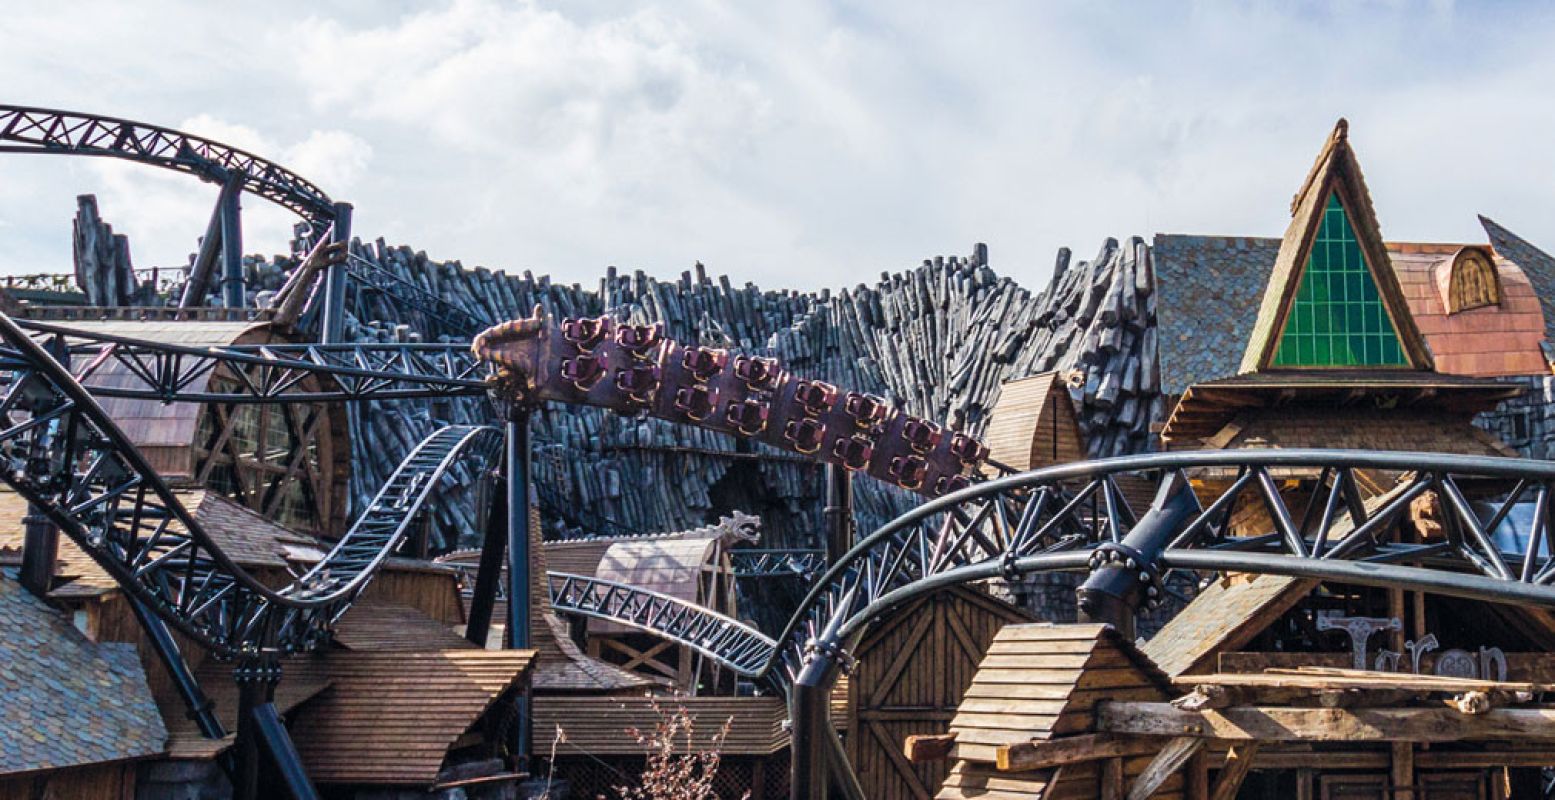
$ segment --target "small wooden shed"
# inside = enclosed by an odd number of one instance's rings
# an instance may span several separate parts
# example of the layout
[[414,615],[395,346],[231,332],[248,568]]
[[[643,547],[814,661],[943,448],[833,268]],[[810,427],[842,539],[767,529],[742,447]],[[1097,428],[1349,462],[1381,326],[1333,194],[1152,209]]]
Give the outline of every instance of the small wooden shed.
[[[734,577],[726,547],[721,537],[620,541],[607,548],[594,573],[599,578],[657,592],[737,618]],[[589,654],[633,671],[671,679],[692,694],[724,684],[732,684],[733,678],[690,649],[612,621],[590,619],[587,624]]]

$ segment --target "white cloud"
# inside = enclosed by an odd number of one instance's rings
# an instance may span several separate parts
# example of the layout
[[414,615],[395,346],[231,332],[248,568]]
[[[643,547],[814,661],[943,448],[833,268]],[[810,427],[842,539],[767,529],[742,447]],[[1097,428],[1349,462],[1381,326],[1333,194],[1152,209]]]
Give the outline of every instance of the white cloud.
[[[1265,4],[1204,0],[1187,6],[1079,3],[1007,4],[850,3],[797,0],[780,4],[652,3],[624,12],[616,4],[458,1],[435,6],[288,2],[243,11],[153,0],[131,16],[106,1],[68,13],[32,11],[0,18],[0,79],[29,93],[15,99],[179,124],[279,160],[356,207],[356,231],[494,268],[547,270],[565,280],[592,281],[607,263],[674,275],[694,261],[769,286],[847,285],[985,240],[999,269],[1038,285],[1061,244],[1088,256],[1103,236],[1175,231],[1273,235],[1283,229],[1286,203],[1334,119],[1347,115],[1389,238],[1479,239],[1473,214],[1484,211],[1550,248],[1555,154],[1544,140],[1555,122],[1551,11],[1535,5],[1458,8],[1449,3]],[[75,192],[99,191],[105,216],[132,237],[138,263],[178,263],[203,227],[214,189],[140,167],[0,156],[0,272],[68,262],[68,219]],[[291,219],[253,199],[244,206],[249,249],[283,250]]]

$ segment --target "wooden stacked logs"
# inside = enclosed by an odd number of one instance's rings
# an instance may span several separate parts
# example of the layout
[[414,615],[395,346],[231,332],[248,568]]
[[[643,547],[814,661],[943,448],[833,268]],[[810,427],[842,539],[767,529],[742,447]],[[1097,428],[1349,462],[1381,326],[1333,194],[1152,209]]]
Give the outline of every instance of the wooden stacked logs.
[[[557,283],[527,271],[517,275],[434,260],[408,247],[353,243],[353,255],[488,324],[527,315],[536,304],[559,317],[608,314],[631,324],[662,322],[671,339],[778,357],[798,374],[882,395],[914,414],[944,420],[954,428],[980,435],[1003,381],[1054,369],[1069,375],[1093,456],[1127,453],[1148,447],[1148,427],[1163,411],[1154,354],[1154,291],[1148,246],[1137,237],[1122,245],[1109,239],[1094,260],[1071,265],[1064,250],[1049,288],[1037,295],[993,271],[981,244],[967,257],[937,257],[908,272],[883,274],[877,283],[837,291],[773,291],[708,276],[700,263],[671,282],[609,268],[596,286]],[[653,419],[623,417],[591,408],[551,406],[534,419],[536,488],[552,532],[643,532],[689,528],[736,507],[762,515],[770,546],[815,546],[822,487],[818,466],[767,447]],[[408,448],[436,424],[492,419],[485,402],[368,403],[353,421],[357,470],[350,481],[356,503],[364,503]],[[377,291],[357,291],[350,296],[347,335],[356,340],[390,341],[414,338],[420,330],[439,340],[461,340],[470,335]],[[859,480],[855,500],[861,528],[870,529],[909,509],[917,499],[873,481]]]
[[95,195],[78,195],[78,209],[73,222],[73,258],[76,283],[86,295],[87,305],[104,307],[129,305],[136,294],[137,287],[131,261],[127,236],[114,233],[112,227],[101,219]]

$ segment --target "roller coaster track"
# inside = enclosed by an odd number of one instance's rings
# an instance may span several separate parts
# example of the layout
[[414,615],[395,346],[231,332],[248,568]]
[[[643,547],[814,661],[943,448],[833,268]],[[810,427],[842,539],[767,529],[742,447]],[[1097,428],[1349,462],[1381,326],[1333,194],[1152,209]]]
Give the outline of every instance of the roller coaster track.
[[322,232],[335,215],[334,202],[315,185],[286,168],[248,152],[209,139],[155,125],[104,116],[51,109],[0,105],[0,152],[56,154],[118,158],[166,168],[220,183],[239,175],[243,190],[280,205],[307,219]]
[[[155,342],[35,321],[17,322],[37,341],[63,337],[77,381],[92,384],[92,378],[112,366],[117,373],[115,381],[89,386],[95,396],[149,399],[165,402],[273,403],[293,400],[312,403],[373,399],[429,398],[485,395],[484,368],[475,361],[466,344],[387,343],[234,345],[197,347]],[[0,368],[26,365],[26,356],[9,345],[0,345]],[[312,376],[327,376],[329,386],[306,385]],[[209,386],[212,376],[225,377],[218,387]]]
[[778,643],[759,631],[737,620],[672,596],[622,583],[552,571],[548,577],[550,600],[557,611],[605,620],[629,626],[691,648],[711,658],[740,675],[755,677],[770,659]]
[[823,551],[816,549],[772,549],[738,548],[729,551],[734,577],[751,579],[792,577],[808,580],[821,573],[826,567]]
[[362,592],[386,557],[398,546],[443,473],[467,451],[494,447],[500,436],[493,428],[451,425],[428,436],[405,459],[350,530],[315,566],[283,588],[270,588],[238,566],[184,508],[132,444],[77,381],[7,317],[0,315],[0,338],[11,353],[12,378],[0,403],[0,478],[39,509],[122,586],[158,616],[219,656],[315,649],[329,640],[331,625]]
[[[1548,531],[1555,464],[1541,461],[1418,453],[1312,450],[1271,450],[1152,454],[1065,465],[988,481],[926,503],[868,535],[817,580],[764,665],[752,671],[746,649],[724,653],[721,639],[689,643],[713,658],[786,689],[807,658],[818,653],[846,665],[848,646],[871,622],[919,596],[953,585],[1053,571],[1118,571],[1128,575],[1137,607],[1155,607],[1166,595],[1165,578],[1171,570],[1275,574],[1370,586],[1401,588],[1491,602],[1555,607],[1555,549]],[[1163,489],[1194,486],[1185,496],[1191,505],[1158,547],[1141,549],[1129,543],[1146,515],[1131,510],[1115,480],[1123,474],[1156,476]],[[1439,540],[1406,545],[1391,541],[1391,528],[1418,502],[1432,503],[1445,532]],[[1268,513],[1268,531],[1231,531],[1231,514],[1240,504],[1260,504]],[[1357,472],[1397,476],[1397,484],[1381,495],[1365,498]],[[1317,487],[1296,506],[1278,482],[1300,474]],[[653,620],[623,606],[624,621],[642,628]],[[1510,530],[1522,552],[1507,552],[1495,537]],[[1149,513],[1154,515],[1168,493],[1163,491]]]

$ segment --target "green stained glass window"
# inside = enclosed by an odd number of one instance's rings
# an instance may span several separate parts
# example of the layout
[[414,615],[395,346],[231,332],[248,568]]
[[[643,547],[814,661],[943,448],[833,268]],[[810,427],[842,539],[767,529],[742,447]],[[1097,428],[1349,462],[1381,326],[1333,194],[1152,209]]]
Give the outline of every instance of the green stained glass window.
[[1375,282],[1365,262],[1346,213],[1337,196],[1331,193],[1319,226],[1280,343],[1270,366],[1280,367],[1331,367],[1408,366],[1397,334],[1383,306]]

